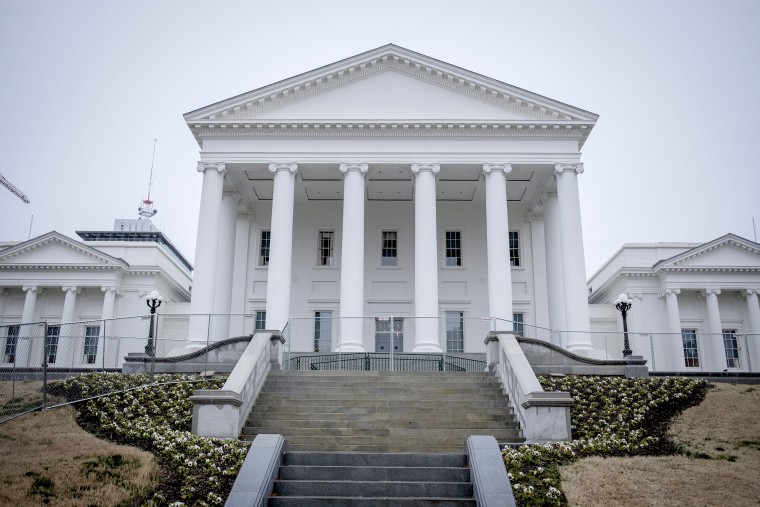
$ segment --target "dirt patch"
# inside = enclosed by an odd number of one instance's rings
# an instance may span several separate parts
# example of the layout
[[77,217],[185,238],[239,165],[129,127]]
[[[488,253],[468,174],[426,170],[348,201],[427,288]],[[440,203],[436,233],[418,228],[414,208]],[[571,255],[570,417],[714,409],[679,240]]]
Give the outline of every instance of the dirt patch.
[[75,411],[70,407],[62,407],[45,412],[35,412],[0,425],[0,505],[40,505],[63,506],[114,505],[144,495],[158,484],[158,466],[150,453],[130,447],[118,445],[99,439],[81,429],[75,422]]
[[683,450],[685,456],[617,458],[587,458],[561,469],[562,487],[570,505],[589,506],[694,506],[735,506],[760,505],[760,438],[760,386],[717,384],[710,389],[704,402],[687,410],[673,422],[668,434]]

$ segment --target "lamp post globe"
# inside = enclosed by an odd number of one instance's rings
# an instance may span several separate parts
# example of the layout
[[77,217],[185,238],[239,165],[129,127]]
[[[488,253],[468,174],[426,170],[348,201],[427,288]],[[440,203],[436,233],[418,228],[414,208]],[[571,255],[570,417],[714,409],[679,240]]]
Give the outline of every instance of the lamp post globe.
[[155,353],[154,341],[155,329],[155,317],[156,309],[161,306],[163,297],[155,289],[146,296],[146,303],[150,310],[150,324],[148,338],[148,342],[145,348],[145,353],[152,357]]
[[632,353],[629,342],[627,324],[627,313],[630,309],[632,305],[632,301],[627,294],[621,293],[613,303],[616,308],[621,312],[623,321],[624,339],[623,357],[630,356]]

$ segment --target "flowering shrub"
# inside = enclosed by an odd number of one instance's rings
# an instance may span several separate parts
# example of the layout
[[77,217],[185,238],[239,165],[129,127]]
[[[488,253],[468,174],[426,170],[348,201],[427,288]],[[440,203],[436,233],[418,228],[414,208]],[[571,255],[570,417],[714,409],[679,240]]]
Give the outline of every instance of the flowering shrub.
[[201,437],[191,433],[192,404],[188,399],[196,389],[219,389],[224,380],[202,380],[192,375],[156,375],[154,384],[148,385],[149,380],[146,375],[129,375],[94,373],[70,378],[63,382],[63,391],[79,399],[105,392],[115,393],[76,404],[80,424],[93,433],[113,441],[146,449],[156,456],[161,466],[161,484],[152,497],[143,500],[146,505],[222,505],[244,460],[249,444],[240,441]]
[[702,401],[707,391],[707,383],[701,380],[674,377],[631,379],[616,377],[597,377],[583,376],[545,377],[538,378],[546,391],[568,391],[575,401],[571,411],[571,425],[573,440],[565,443],[527,445],[514,449],[505,449],[502,454],[518,505],[563,505],[567,502],[560,488],[559,467],[586,456],[622,456],[671,454],[677,451],[675,445],[666,438],[665,430],[670,419],[685,409]]

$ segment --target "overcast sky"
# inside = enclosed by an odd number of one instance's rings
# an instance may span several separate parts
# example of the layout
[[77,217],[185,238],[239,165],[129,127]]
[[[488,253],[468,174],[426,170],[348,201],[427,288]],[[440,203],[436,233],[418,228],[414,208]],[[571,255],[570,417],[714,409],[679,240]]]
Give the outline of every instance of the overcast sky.
[[114,218],[136,218],[137,207],[146,195],[154,138],[158,139],[153,197],[159,212],[154,221],[190,260],[194,257],[201,177],[195,170],[199,149],[183,119],[183,113],[391,42],[407,48],[601,115],[582,152],[586,172],[579,178],[588,277],[625,242],[708,241],[729,232],[753,239],[752,216],[760,233],[760,161],[753,151],[760,143],[760,2],[751,0],[617,1],[344,1],[68,1],[0,0],[0,172],[32,200],[27,205],[0,187],[0,240],[26,240],[33,214],[32,237],[54,230],[75,237],[74,230],[111,230]]

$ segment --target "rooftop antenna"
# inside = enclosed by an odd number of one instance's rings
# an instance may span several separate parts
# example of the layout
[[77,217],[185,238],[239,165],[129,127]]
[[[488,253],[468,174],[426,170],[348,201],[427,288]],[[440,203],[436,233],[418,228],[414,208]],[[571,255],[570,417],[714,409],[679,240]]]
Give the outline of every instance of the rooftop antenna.
[[758,241],[757,231],[755,225],[755,219],[753,216],[752,221],[753,226],[754,240],[756,244]]
[[153,202],[150,197],[151,189],[153,183],[155,154],[157,139],[154,139],[153,153],[151,165],[150,177],[148,187],[148,197],[142,201],[142,205],[138,207],[139,219],[149,219],[157,214],[157,209],[153,207]]

